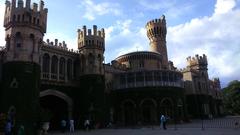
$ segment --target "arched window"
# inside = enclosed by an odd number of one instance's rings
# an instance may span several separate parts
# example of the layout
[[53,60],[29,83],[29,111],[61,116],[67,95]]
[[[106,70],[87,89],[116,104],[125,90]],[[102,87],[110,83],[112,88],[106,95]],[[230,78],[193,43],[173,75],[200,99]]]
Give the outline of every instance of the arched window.
[[29,48],[30,51],[31,49],[33,53],[34,52],[35,42],[34,40],[35,38],[34,34],[30,34],[30,43],[31,41]]
[[52,58],[51,71],[51,73],[56,74],[57,74],[58,66],[58,59],[56,55],[55,54]]
[[67,74],[68,80],[71,80],[72,78],[72,70],[73,66],[72,68],[73,63],[71,59],[68,59],[67,62]]
[[17,16],[17,21],[20,22],[20,15]]
[[16,20],[16,15],[13,15],[13,22],[17,21]]
[[7,35],[6,40],[6,49],[9,50],[10,48],[10,39],[9,35]]
[[21,33],[19,32],[17,32],[15,36],[15,40],[16,46],[17,48],[21,48],[22,46],[22,40]]
[[24,14],[23,16],[22,14],[22,22],[26,21],[24,20],[25,18]]
[[89,58],[89,64],[93,64],[94,62],[94,57],[92,53],[89,53],[88,60]]
[[43,62],[42,68],[43,72],[48,73],[49,73],[49,70],[50,58],[49,54],[45,53],[43,56],[43,57],[42,61],[43,59],[42,64]]
[[62,56],[60,59],[60,62],[59,67],[60,65],[59,69],[59,73],[60,75],[64,75],[65,71],[65,60]]
[[98,54],[99,67],[99,72],[101,72],[101,69],[102,59],[100,54]]

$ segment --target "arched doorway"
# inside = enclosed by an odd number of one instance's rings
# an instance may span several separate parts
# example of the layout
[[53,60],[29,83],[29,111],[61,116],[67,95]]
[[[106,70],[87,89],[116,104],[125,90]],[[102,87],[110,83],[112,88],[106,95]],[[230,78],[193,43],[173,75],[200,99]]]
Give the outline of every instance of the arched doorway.
[[151,99],[144,99],[140,104],[142,115],[142,120],[144,124],[154,124],[152,123],[156,122],[156,118],[157,114],[156,113],[156,109],[157,105],[155,100]]
[[134,101],[130,100],[127,100],[122,103],[123,111],[123,119],[126,126],[134,125],[136,122],[136,111],[135,113],[136,107],[136,103],[135,105]]
[[50,115],[50,130],[53,129],[53,130],[58,129],[60,129],[60,121],[63,119],[68,120],[72,118],[72,109],[73,103],[71,98],[65,94],[59,91],[55,90],[47,90],[40,92],[40,102],[41,110],[45,112],[45,114]]
[[184,116],[184,114],[183,101],[180,99],[178,99],[177,104],[177,111],[178,115],[177,113],[177,117],[179,120],[183,120]]
[[169,98],[165,98],[161,100],[160,105],[160,113],[171,118],[173,118],[173,113],[174,115],[173,110],[173,101]]

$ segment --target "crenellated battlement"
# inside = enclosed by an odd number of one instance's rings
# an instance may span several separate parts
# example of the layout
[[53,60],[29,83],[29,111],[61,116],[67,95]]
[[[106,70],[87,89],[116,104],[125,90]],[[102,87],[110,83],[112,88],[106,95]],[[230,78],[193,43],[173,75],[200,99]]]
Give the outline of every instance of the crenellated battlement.
[[148,22],[147,21],[146,28],[151,27],[154,25],[166,25],[166,22],[164,14],[163,16],[162,14],[161,18],[157,19],[154,19]]
[[204,53],[203,56],[196,55],[193,57],[189,56],[187,59],[187,62],[188,66],[197,66],[195,65],[207,66],[208,65],[207,58],[207,57]]
[[50,41],[48,38],[45,43],[43,45],[56,48],[61,50],[75,53],[79,53],[80,52],[72,49],[70,49],[68,48],[66,43],[64,42],[66,41],[59,42],[59,40],[57,39],[53,40],[55,41]]
[[167,29],[166,28],[166,22],[165,17],[163,14],[162,17],[158,19],[155,19],[150,21],[146,24],[147,34],[147,35],[151,42],[154,39],[156,39],[164,41],[166,40]]
[[104,50],[105,48],[105,42],[104,44],[105,38],[105,33],[103,28],[100,30],[98,30],[96,25],[93,25],[93,29],[87,29],[86,25],[85,27],[84,25],[82,29],[78,29],[78,48],[80,49],[84,47],[86,47],[102,49]]
[[31,25],[32,27],[33,28],[38,29],[43,33],[47,32],[46,31],[47,17],[48,9],[46,8],[44,8],[44,2],[41,0],[40,1],[39,6],[37,3],[33,3],[31,6],[31,0],[26,0],[25,5],[23,0],[18,0],[16,4],[16,0],[12,0],[11,2],[8,0],[6,0],[5,5],[6,5],[4,21],[4,27],[7,29],[13,26],[18,26]]
[[146,27],[147,33],[147,37],[149,38],[150,42],[150,51],[160,53],[163,57],[163,62],[164,68],[168,68],[168,58],[167,54],[166,39],[167,32],[165,16],[163,14],[159,19],[155,19],[148,22],[147,23],[145,27]]

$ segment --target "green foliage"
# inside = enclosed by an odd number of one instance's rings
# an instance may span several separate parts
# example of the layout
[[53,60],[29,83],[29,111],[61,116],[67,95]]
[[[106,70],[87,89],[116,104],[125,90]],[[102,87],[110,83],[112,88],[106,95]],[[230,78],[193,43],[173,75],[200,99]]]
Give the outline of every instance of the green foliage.
[[240,81],[236,80],[235,80],[231,82],[230,82],[227,87],[223,89],[224,99],[223,97],[223,102],[227,113],[233,115],[240,115]]

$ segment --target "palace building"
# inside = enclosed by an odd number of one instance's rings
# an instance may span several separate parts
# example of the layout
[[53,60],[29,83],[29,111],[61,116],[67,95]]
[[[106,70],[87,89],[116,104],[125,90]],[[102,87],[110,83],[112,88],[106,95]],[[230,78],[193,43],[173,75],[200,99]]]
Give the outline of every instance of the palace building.
[[174,65],[168,58],[166,39],[167,29],[165,16],[147,22],[146,27],[146,35],[149,39],[150,51],[140,51],[128,53],[115,58],[111,63],[104,63],[105,41],[105,34],[104,29],[98,29],[95,24],[91,30],[85,26],[78,30],[78,43],[77,41],[78,50],[68,49],[67,44],[63,41],[56,39],[53,41],[42,41],[47,28],[47,19],[48,9],[44,7],[44,2],[40,0],[40,4],[35,3],[31,4],[31,0],[17,0],[7,0],[4,19],[5,35],[6,44],[0,50],[0,112],[10,115],[15,122],[17,126],[24,125],[28,133],[34,132],[36,128],[36,122],[42,121],[45,118],[43,114],[49,114],[49,119],[52,129],[59,129],[61,119],[73,119],[79,124],[79,128],[85,119],[90,119],[93,124],[103,125],[108,121],[120,126],[127,126],[141,124],[151,124],[158,123],[160,118],[160,114],[166,114],[171,120],[178,121],[182,121],[193,118],[203,118],[221,116],[223,112],[220,82],[218,78],[210,80],[208,74],[208,63],[206,55],[197,55],[193,57],[187,57],[187,65],[185,69],[177,69]]

